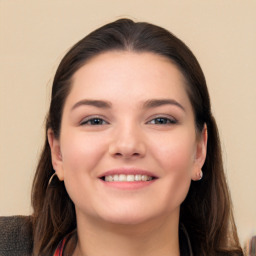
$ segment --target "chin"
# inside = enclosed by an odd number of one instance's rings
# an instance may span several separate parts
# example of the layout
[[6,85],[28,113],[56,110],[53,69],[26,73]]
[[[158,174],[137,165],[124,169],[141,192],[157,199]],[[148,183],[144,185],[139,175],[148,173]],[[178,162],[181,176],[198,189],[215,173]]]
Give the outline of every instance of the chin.
[[120,216],[106,219],[104,220],[107,221],[112,224],[121,225],[129,225],[133,226],[134,225],[138,225],[147,222],[148,219],[144,217],[146,216],[141,217],[127,216],[128,215],[124,216]]
[[143,211],[134,211],[136,210],[131,211],[131,209],[127,210],[128,209],[125,210],[121,209],[123,210],[112,212],[107,212],[110,214],[105,213],[103,217],[102,215],[102,219],[106,222],[113,224],[120,225],[128,225],[132,226],[137,225],[142,225],[148,223],[149,223],[155,220],[159,220],[163,219],[163,214],[155,212],[151,212],[143,210]]

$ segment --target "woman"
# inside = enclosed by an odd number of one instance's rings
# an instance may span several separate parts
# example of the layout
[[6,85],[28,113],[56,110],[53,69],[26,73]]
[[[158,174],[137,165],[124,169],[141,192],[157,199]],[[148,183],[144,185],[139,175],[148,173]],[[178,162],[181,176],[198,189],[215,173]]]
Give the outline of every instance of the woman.
[[97,29],[73,46],[60,63],[53,82],[51,105],[47,119],[45,144],[33,183],[32,200],[34,211],[33,215],[34,255],[125,255],[201,255],[242,255],[238,240],[231,207],[231,202],[224,174],[218,132],[211,110],[209,97],[204,76],[198,62],[187,46],[173,35],[162,28],[146,23],[136,23],[127,19],[122,19]]

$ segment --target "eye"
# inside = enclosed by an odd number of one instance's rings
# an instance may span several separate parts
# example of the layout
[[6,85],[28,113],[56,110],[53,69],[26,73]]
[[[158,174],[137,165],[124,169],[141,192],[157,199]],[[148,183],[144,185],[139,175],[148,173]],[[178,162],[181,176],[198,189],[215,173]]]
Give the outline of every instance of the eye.
[[80,125],[92,125],[96,126],[101,125],[105,125],[109,123],[107,122],[101,118],[95,117],[94,118],[86,119],[81,122]]
[[175,119],[163,117],[159,117],[155,118],[151,120],[148,122],[149,124],[164,125],[176,124],[178,122]]

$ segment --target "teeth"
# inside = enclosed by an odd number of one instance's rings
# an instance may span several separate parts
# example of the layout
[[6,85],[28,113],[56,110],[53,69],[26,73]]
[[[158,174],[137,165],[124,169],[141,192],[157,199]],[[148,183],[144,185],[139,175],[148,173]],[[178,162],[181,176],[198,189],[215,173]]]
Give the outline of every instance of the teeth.
[[105,176],[105,181],[110,182],[125,182],[142,181],[149,181],[153,179],[153,177],[146,175],[142,175],[138,174],[134,175],[130,174],[127,175],[123,174],[116,175],[118,174],[114,175],[111,175]]
[[146,181],[147,180],[147,176],[146,175],[142,175],[141,178],[142,181]]
[[137,174],[136,176],[135,174],[135,181],[141,181],[141,175]]
[[125,176],[127,175],[121,174],[119,176],[119,181],[126,181],[127,177]]
[[134,181],[135,177],[134,175],[127,175],[126,180],[129,181]]

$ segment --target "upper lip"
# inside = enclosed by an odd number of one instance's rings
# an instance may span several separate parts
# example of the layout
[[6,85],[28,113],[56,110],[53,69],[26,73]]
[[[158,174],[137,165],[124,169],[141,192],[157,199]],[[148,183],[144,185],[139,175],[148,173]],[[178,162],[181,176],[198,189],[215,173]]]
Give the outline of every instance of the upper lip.
[[122,174],[129,175],[137,175],[135,174],[143,175],[152,176],[150,177],[158,178],[158,176],[153,173],[149,171],[137,168],[133,168],[129,167],[130,168],[123,167],[121,168],[117,168],[108,170],[105,172],[99,175],[98,178],[101,178],[105,176],[114,175]]

